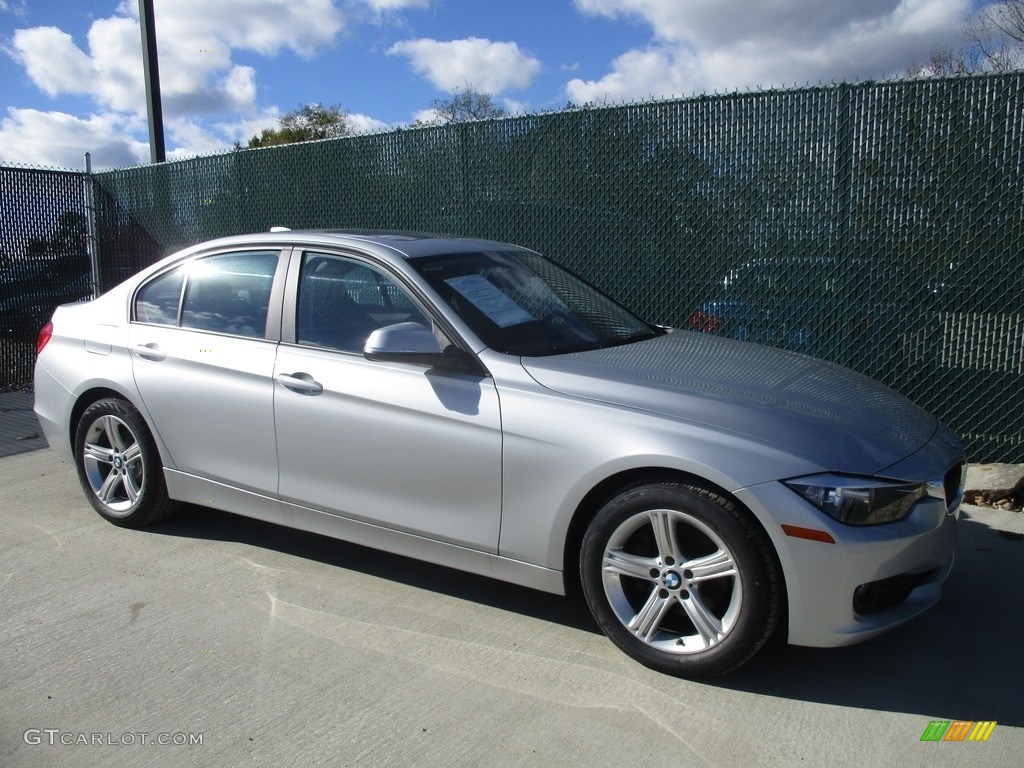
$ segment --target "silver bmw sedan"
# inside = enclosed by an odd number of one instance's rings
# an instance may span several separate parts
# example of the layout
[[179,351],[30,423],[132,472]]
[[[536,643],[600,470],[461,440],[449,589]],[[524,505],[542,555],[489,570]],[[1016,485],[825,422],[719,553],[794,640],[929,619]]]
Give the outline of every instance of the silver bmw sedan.
[[616,645],[643,665],[694,679],[722,674],[746,662],[778,631],[792,644],[835,647],[866,639],[908,620],[936,602],[952,565],[966,460],[960,442],[936,419],[881,384],[841,367],[794,353],[647,323],[540,254],[521,247],[486,241],[389,234],[275,231],[210,241],[168,257],[91,302],[59,307],[40,335],[35,377],[36,411],[51,447],[76,467],[85,494],[98,513],[118,526],[143,526],[169,515],[182,502],[209,506],[556,593],[581,590],[599,626]]

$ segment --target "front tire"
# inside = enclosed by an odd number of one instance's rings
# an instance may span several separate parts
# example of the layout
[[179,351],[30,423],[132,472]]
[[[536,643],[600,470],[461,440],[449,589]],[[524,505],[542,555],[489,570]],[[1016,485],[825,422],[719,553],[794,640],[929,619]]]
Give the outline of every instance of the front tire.
[[159,454],[142,416],[128,403],[115,397],[98,401],[87,408],[79,419],[75,440],[75,461],[79,479],[90,503],[99,514],[112,523],[124,527],[141,527],[171,514],[178,504],[168,498]]
[[776,559],[757,523],[730,501],[702,488],[670,483],[650,483],[627,489],[606,503],[599,511],[585,533],[580,560],[582,588],[591,612],[606,635],[627,654],[652,669],[681,677],[708,678],[728,672],[750,659],[770,637],[779,621],[782,592]]

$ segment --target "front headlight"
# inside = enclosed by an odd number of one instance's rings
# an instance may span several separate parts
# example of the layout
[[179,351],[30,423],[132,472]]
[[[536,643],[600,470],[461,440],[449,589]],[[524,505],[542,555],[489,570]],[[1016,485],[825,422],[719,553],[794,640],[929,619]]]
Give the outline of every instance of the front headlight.
[[783,481],[785,485],[816,507],[833,518],[845,524],[859,526],[874,525],[898,521],[906,517],[915,503],[929,494],[926,484],[907,484],[862,477],[846,477],[839,475],[819,475]]

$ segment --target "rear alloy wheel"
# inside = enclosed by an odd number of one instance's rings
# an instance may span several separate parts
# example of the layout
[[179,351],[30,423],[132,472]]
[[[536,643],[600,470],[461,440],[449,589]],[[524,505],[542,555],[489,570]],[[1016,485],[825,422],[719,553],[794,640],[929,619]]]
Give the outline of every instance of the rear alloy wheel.
[[140,527],[169,515],[177,505],[168,498],[159,456],[145,423],[137,411],[127,402],[112,398],[98,401],[86,409],[79,421],[75,441],[75,460],[80,481],[92,506],[107,520],[122,527]]
[[640,663],[667,674],[702,679],[725,673],[747,661],[766,642],[779,622],[781,591],[775,557],[756,523],[729,501],[702,488],[662,483],[636,486],[613,498],[599,511],[586,532],[581,553],[581,573],[584,595],[597,622],[614,643]]

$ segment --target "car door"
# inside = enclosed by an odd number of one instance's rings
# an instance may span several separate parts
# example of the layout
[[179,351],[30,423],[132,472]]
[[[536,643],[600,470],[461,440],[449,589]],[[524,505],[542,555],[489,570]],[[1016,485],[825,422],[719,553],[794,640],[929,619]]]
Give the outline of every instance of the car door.
[[272,320],[268,339],[268,315],[280,254],[277,249],[225,253],[194,259],[147,282],[136,294],[129,337],[135,381],[145,407],[178,471],[272,496],[277,492],[277,462],[273,414],[273,370],[280,322]]
[[299,268],[294,298],[285,303],[294,309],[294,338],[284,338],[276,360],[274,397],[281,497],[284,501],[494,553],[497,549],[501,496],[501,434],[497,392],[491,377],[437,369],[421,365],[367,360],[361,352],[368,335],[377,328],[410,320],[432,327],[432,318],[401,284],[382,268],[354,255],[309,252],[296,255]]

